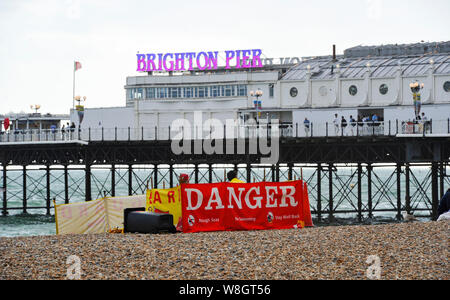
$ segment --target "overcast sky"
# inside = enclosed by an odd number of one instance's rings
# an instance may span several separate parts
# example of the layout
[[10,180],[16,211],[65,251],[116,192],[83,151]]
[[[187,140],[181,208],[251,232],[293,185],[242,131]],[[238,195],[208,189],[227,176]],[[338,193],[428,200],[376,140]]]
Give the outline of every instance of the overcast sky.
[[125,93],[124,88],[126,76],[136,75],[136,53],[152,53],[196,51],[218,51],[242,49],[262,49],[266,57],[299,57],[331,54],[332,45],[336,43],[339,54],[347,48],[358,45],[370,45],[450,40],[450,0],[340,0],[319,0],[309,1],[297,0],[259,1],[231,0],[223,1],[167,0],[161,1],[113,0],[0,0],[0,113],[31,111],[30,104],[41,104],[43,113],[68,113],[72,103],[73,60],[82,62],[82,69],[77,72],[76,95],[87,96],[86,107],[125,106]]

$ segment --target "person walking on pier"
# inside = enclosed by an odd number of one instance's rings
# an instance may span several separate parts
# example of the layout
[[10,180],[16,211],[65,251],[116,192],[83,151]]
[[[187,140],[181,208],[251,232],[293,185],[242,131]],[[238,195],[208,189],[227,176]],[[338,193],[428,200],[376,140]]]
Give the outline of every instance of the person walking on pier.
[[354,130],[356,126],[356,120],[354,119],[352,115],[351,115],[349,120],[350,124],[350,132],[353,137],[354,135]]
[[341,123],[341,127],[342,131],[341,134],[342,136],[346,135],[347,120],[346,120],[344,116],[342,116]]
[[335,117],[333,121],[335,131],[335,135],[338,136],[339,134],[339,123],[338,114],[335,114]]
[[310,127],[310,122],[306,117],[304,123],[304,128],[306,137],[310,136],[309,135]]

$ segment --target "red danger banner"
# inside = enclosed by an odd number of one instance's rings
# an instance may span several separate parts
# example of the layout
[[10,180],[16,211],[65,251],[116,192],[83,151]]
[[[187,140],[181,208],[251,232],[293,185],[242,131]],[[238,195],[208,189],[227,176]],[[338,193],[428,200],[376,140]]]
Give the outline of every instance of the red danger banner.
[[182,185],[182,214],[183,232],[188,233],[214,231],[255,230],[287,229],[298,228],[306,226],[313,226],[310,209],[306,184],[301,181],[280,183],[271,183],[267,182],[248,184],[222,183],[210,184],[192,184]]

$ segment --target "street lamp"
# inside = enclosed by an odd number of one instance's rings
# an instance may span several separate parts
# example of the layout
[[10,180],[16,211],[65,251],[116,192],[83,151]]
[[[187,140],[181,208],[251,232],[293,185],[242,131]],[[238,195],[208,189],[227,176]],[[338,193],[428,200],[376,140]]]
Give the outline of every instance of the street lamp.
[[30,106],[30,107],[33,111],[34,109],[36,114],[37,114],[39,109],[41,108],[41,105],[37,104],[33,105]]
[[258,98],[263,96],[263,92],[259,89],[256,91],[250,91],[250,95],[253,97],[256,97],[256,99],[254,102],[255,110],[256,108],[257,121],[259,124],[259,118],[261,113],[258,111],[262,109],[262,101],[258,100],[260,99]]

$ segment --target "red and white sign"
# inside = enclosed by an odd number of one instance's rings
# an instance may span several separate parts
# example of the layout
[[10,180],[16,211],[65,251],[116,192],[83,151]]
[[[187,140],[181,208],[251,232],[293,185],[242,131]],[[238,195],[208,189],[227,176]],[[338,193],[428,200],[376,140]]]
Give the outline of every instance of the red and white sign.
[[282,183],[271,183],[267,182],[248,184],[220,183],[212,184],[192,184],[182,185],[182,199],[183,233],[214,231],[286,229],[313,226],[307,193],[306,186],[302,181],[294,181]]

